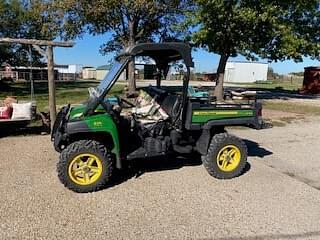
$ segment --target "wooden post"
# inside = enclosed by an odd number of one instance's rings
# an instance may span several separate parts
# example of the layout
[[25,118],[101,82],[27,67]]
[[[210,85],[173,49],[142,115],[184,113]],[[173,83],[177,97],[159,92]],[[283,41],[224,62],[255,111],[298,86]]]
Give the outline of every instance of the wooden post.
[[[0,38],[0,44],[13,44],[11,43],[21,44],[32,45],[43,57],[47,58],[48,76],[49,103],[50,116],[51,122],[51,130],[52,128],[56,118],[56,104],[55,93],[54,70],[53,47],[73,47],[75,43],[71,42],[57,42],[45,40],[31,39],[24,39],[4,38]],[[46,51],[42,48],[47,47]]]
[[56,117],[56,106],[55,89],[54,70],[53,48],[52,46],[48,46],[47,49],[47,54],[48,74],[48,80],[49,100],[49,107],[51,124],[51,128],[52,130]]

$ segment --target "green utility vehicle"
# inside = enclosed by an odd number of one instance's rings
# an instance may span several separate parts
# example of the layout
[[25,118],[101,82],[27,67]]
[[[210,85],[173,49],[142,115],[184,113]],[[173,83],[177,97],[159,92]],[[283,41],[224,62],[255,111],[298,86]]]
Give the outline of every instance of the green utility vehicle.
[[[89,90],[90,97],[84,104],[75,106],[64,106],[58,115],[52,133],[52,139],[56,151],[61,152],[60,159],[57,165],[58,176],[61,182],[68,188],[77,192],[87,192],[96,191],[106,186],[110,180],[115,168],[121,169],[132,159],[150,158],[162,156],[167,156],[171,153],[186,155],[195,152],[202,155],[203,164],[210,175],[220,179],[229,179],[239,176],[245,168],[247,157],[247,149],[245,143],[239,138],[229,134],[225,130],[225,126],[239,125],[260,128],[262,123],[261,116],[261,105],[256,101],[239,103],[230,101],[221,103],[217,102],[213,97],[199,98],[188,96],[190,70],[194,65],[191,56],[191,48],[186,43],[142,43],[126,49],[123,53],[116,57],[114,65],[100,85]],[[165,90],[159,86],[146,88],[137,98],[130,101],[118,96],[115,101],[109,101],[107,97],[108,93],[130,61],[136,56],[149,57],[153,59],[157,67],[157,83],[161,86],[161,80],[168,72],[168,68],[172,62],[183,61],[186,69],[182,90],[174,92]]]

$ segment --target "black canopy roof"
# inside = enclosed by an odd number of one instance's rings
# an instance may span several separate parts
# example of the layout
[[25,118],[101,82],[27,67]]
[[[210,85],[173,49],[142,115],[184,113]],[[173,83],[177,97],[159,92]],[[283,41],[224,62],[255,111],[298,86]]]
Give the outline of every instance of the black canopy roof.
[[141,43],[128,48],[121,54],[118,56],[120,57],[124,55],[126,56],[130,55],[131,56],[146,56],[150,57],[154,59],[159,68],[165,69],[171,61],[183,60],[188,67],[194,67],[194,64],[192,60],[191,53],[191,48],[188,44],[180,42],[167,42],[165,43]]

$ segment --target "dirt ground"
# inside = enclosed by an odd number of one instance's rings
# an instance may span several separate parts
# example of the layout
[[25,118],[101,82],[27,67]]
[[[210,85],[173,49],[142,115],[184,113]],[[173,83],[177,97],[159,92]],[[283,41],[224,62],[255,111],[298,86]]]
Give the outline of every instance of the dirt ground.
[[[12,137],[0,134],[0,239],[161,239],[204,239],[229,240],[320,239],[319,221],[320,217],[320,144],[320,117],[307,117],[303,115],[272,110],[263,110],[264,117],[275,122],[281,122],[281,127],[259,130],[243,128],[230,128],[230,132],[244,139],[249,149],[248,163],[244,174],[237,178],[225,181],[214,179],[208,175],[198,158],[168,158],[156,160],[135,161],[129,170],[116,172],[117,176],[109,188],[94,193],[80,194],[69,191],[59,182],[56,171],[56,164],[59,156],[54,150],[49,136],[29,135],[25,136],[19,135]],[[320,100],[288,95],[284,92],[282,97],[266,91],[262,96],[273,101],[290,101],[317,106]]]
[[237,178],[226,181],[217,180],[208,175],[198,159],[166,159],[133,163],[131,171],[119,172],[117,179],[110,188],[95,193],[79,194],[67,190],[58,180],[56,170],[58,155],[53,149],[49,136],[21,136],[0,138],[0,154],[1,158],[0,169],[0,239],[175,239],[207,239],[230,240],[243,239],[256,240],[291,239],[320,239],[319,223],[320,215],[320,191],[320,173],[319,149],[320,130],[319,119],[309,119],[308,122],[294,123],[281,128],[254,130],[230,129],[232,133],[244,138],[249,148],[249,163],[244,174]]
[[[320,190],[320,146],[319,142],[320,136],[320,117],[306,117],[299,120],[295,120],[290,124],[288,124],[284,127],[275,127],[271,129],[266,129],[258,131],[245,129],[241,130],[235,130],[236,134],[241,136],[246,139],[256,141],[252,144],[249,140],[249,145],[253,151],[257,151],[257,155],[261,154],[262,159],[265,164],[301,181],[302,181]],[[264,146],[261,151],[254,146]]]
[[289,112],[279,111],[275,110],[263,109],[263,118],[269,120],[273,120],[290,119],[294,119],[298,120],[300,119],[304,119],[304,115],[302,114],[293,113]]

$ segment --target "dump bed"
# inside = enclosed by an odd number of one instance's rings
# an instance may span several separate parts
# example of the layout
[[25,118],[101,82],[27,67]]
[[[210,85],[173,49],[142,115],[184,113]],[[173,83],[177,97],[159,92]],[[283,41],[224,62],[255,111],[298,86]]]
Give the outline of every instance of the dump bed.
[[186,116],[186,129],[190,130],[209,129],[215,126],[245,126],[257,128],[257,129],[261,128],[262,122],[262,106],[260,102],[255,101],[251,103],[213,103],[194,101],[191,99],[188,104],[188,108]]

